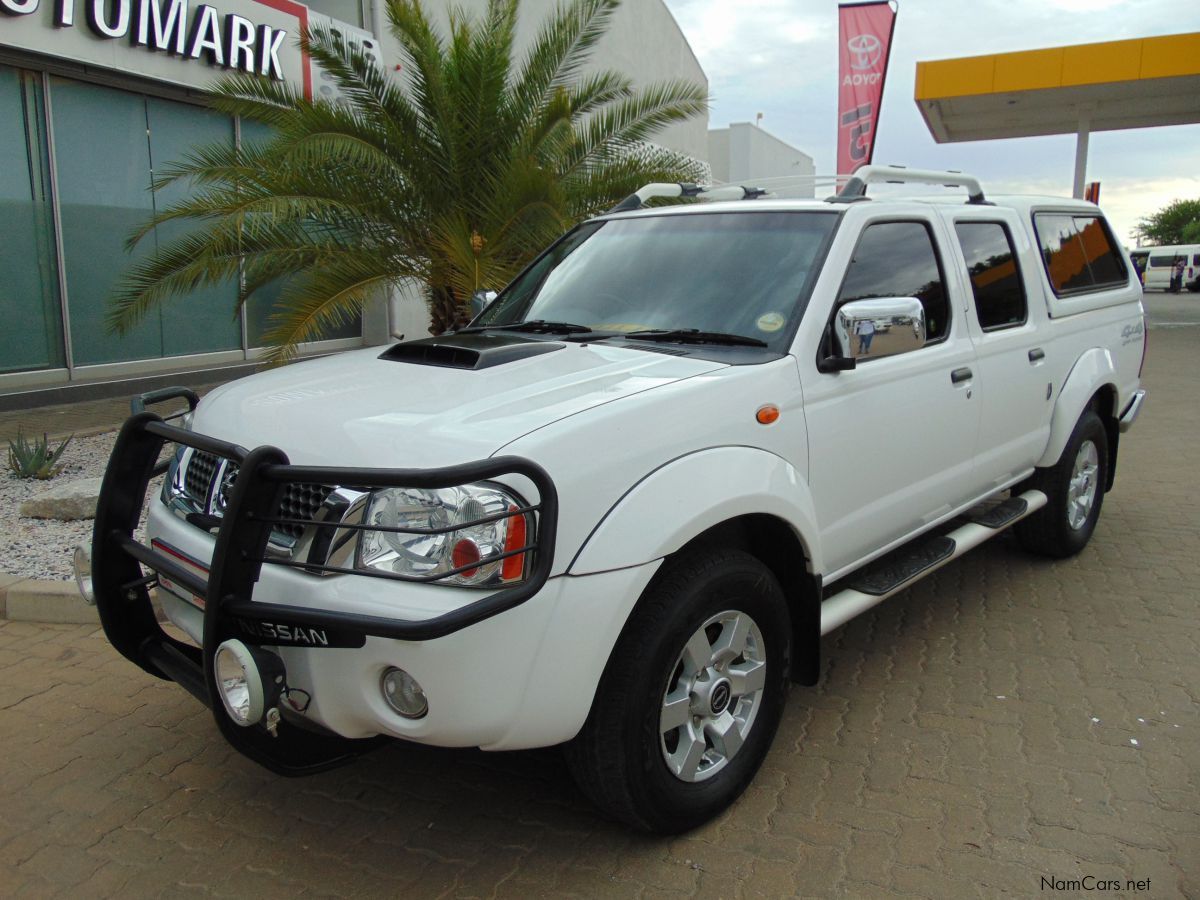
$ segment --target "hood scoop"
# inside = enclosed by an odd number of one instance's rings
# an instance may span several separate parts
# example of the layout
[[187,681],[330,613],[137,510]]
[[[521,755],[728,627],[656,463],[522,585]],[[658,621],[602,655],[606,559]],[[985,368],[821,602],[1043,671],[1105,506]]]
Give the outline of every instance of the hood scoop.
[[497,333],[452,334],[395,344],[380,355],[380,359],[437,367],[476,370],[494,367],[564,349],[565,343],[525,338],[517,335]]

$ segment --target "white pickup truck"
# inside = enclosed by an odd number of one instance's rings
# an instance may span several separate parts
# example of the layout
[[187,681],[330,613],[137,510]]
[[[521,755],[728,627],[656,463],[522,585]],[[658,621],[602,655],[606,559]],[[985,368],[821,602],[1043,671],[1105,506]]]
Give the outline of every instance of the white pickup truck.
[[[828,201],[763,200],[756,189],[653,185],[563,236],[460,332],[340,355],[262,373],[215,390],[174,425],[143,407],[187,392],[170,390],[138,399],[108,464],[91,551],[77,553],[78,574],[116,648],[147,671],[178,682],[210,706],[221,733],[244,754],[285,775],[312,772],[344,761],[385,738],[498,751],[562,744],[582,789],[609,814],[644,830],[679,832],[709,819],[739,796],[763,761],[782,714],[789,683],[816,681],[821,636],[1007,528],[1032,552],[1064,558],[1087,545],[1115,472],[1119,438],[1140,411],[1144,331],[1140,286],[1100,209],[1088,203],[1052,198],[987,198],[976,180],[960,174],[867,168]],[[886,179],[965,187],[969,197],[867,198],[865,186]],[[164,485],[150,503],[146,543],[133,537],[150,483],[161,473]],[[643,208],[642,200],[662,195],[745,199]],[[192,640],[171,638],[156,622],[150,589],[170,620]],[[157,461],[169,443],[178,448],[168,465]]]

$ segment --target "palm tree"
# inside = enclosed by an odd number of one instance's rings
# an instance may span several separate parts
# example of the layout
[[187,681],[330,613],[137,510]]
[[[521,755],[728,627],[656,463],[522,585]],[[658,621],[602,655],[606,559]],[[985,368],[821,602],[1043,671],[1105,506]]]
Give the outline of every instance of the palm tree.
[[313,27],[306,37],[310,55],[334,79],[343,101],[309,100],[289,85],[246,75],[230,76],[215,89],[211,103],[218,111],[268,125],[272,136],[262,142],[199,148],[158,178],[156,188],[180,179],[193,184],[192,196],[160,211],[128,239],[130,248],[167,220],[193,220],[203,225],[131,268],[113,299],[108,324],[119,332],[131,328],[151,307],[205,284],[239,282],[239,305],[257,290],[287,277],[266,338],[276,362],[290,358],[299,343],[316,338],[324,328],[350,320],[371,295],[415,277],[426,285],[435,334],[464,321],[469,298],[476,289],[505,285],[541,248],[562,231],[652,181],[697,181],[702,173],[696,160],[647,142],[661,127],[700,114],[708,107],[704,88],[688,81],[668,81],[635,91],[629,79],[616,71],[584,72],[620,0],[572,0],[550,16],[518,65],[513,50],[519,0],[490,0],[485,14],[474,20],[454,11],[447,35],[432,25],[419,0],[388,0],[388,19],[402,50],[403,80],[392,77],[330,30]]

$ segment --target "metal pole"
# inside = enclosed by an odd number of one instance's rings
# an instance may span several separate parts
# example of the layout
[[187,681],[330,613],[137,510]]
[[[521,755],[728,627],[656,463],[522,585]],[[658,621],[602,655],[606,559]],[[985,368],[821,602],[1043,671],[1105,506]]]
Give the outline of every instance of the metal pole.
[[1083,199],[1085,195],[1086,169],[1090,129],[1090,115],[1080,114],[1077,139],[1074,174],[1073,197],[1077,199]]
[[49,184],[56,256],[58,285],[64,344],[64,360],[68,373],[68,380],[75,380],[75,366],[68,288],[65,270],[64,245],[57,170],[58,166],[52,104],[50,75],[44,70],[40,74],[42,90],[47,144],[46,158],[49,170]]

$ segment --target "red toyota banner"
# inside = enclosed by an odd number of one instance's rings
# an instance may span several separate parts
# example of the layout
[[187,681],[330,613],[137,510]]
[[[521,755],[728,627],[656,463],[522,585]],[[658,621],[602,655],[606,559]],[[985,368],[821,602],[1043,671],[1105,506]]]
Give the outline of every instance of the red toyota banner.
[[839,84],[838,175],[848,175],[871,162],[896,13],[889,1],[839,5]]

